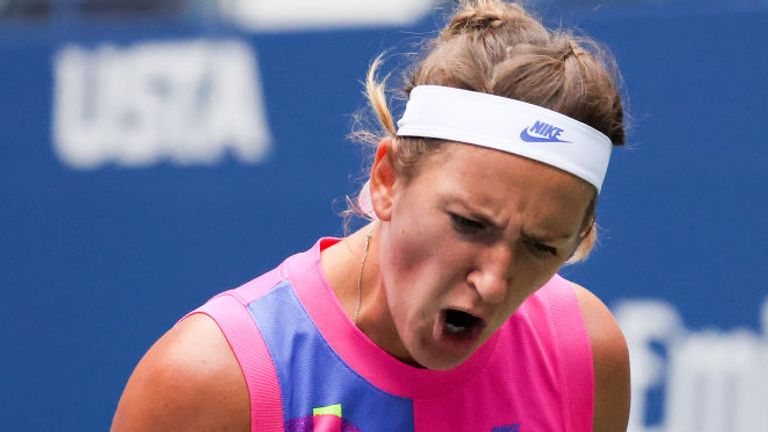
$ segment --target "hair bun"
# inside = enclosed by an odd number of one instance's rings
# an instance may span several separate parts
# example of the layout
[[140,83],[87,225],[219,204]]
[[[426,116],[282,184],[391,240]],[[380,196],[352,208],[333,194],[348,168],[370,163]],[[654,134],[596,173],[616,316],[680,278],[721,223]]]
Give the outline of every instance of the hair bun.
[[522,11],[516,4],[507,4],[498,1],[478,0],[474,0],[466,3],[454,16],[443,32],[443,36],[454,36],[470,32],[496,29],[508,22],[523,15]]

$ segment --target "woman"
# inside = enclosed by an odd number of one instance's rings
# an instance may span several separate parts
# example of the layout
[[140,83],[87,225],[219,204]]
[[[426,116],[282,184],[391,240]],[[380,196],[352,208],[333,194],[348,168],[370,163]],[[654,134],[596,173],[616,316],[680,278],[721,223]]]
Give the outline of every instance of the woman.
[[387,133],[379,138],[369,180],[360,197],[361,207],[374,221],[342,240],[323,238],[310,250],[289,258],[279,267],[237,289],[220,294],[176,325],[149,350],[128,382],[113,422],[114,431],[216,430],[253,431],[617,431],[626,429],[629,394],[628,356],[625,341],[606,307],[588,291],[555,274],[564,263],[585,258],[595,239],[595,204],[607,167],[611,145],[624,143],[622,104],[606,64],[591,45],[560,32],[550,32],[518,6],[489,0],[471,2],[458,11],[414,70],[404,90],[410,96],[397,130],[387,107],[382,86],[374,81],[375,63],[368,75],[368,95]]

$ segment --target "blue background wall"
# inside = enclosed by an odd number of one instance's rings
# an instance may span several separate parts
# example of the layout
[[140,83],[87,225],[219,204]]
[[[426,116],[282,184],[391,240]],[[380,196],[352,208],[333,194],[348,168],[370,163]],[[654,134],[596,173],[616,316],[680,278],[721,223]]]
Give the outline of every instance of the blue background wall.
[[[76,15],[63,14],[37,24],[0,23],[0,261],[0,342],[0,424],[4,430],[106,430],[123,386],[140,357],[178,318],[221,290],[239,285],[279,262],[285,256],[308,247],[320,235],[341,235],[340,203],[358,187],[362,149],[344,139],[351,126],[351,114],[363,104],[359,82],[372,58],[386,48],[407,49],[417,33],[434,30],[439,19],[431,15],[408,27],[253,34],[194,17],[91,22]],[[760,306],[768,292],[763,274],[768,251],[766,102],[768,98],[768,12],[748,4],[740,8],[644,7],[565,13],[566,19],[609,46],[616,56],[624,77],[632,121],[628,148],[616,151],[599,208],[603,239],[589,262],[566,269],[564,273],[591,288],[610,305],[631,298],[658,298],[676,307],[689,330],[743,328],[760,333]],[[252,166],[229,156],[215,165],[181,166],[165,162],[140,169],[110,164],[91,170],[75,170],[60,162],[52,147],[54,55],[67,43],[88,47],[109,41],[123,47],[146,40],[177,40],[201,37],[245,39],[258,55],[258,67],[273,147],[267,159]],[[664,388],[651,395],[645,423],[661,422]],[[541,8],[548,20],[559,22],[553,8]],[[394,56],[387,66],[397,65],[402,57]]]

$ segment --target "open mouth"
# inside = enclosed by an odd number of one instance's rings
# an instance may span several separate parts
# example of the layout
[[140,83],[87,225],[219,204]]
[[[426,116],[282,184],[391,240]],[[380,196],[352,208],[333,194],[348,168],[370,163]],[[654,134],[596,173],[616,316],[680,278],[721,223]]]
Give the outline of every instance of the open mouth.
[[484,326],[485,325],[484,320],[471,314],[458,310],[448,309],[444,311],[444,327],[446,336],[456,339],[471,339],[478,335]]

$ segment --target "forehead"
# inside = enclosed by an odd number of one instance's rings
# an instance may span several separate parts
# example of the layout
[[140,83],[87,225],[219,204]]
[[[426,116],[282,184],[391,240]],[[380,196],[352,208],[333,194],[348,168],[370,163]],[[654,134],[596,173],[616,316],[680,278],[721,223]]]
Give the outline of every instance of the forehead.
[[576,195],[591,200],[595,192],[593,187],[583,180],[571,174],[549,165],[507,152],[461,143],[448,143],[443,151],[431,156],[427,157],[420,168],[420,173],[438,182],[459,182],[454,187],[464,187],[479,186],[478,193],[492,195],[496,192],[501,192],[513,189],[532,190],[568,195]]
[[519,156],[496,150],[465,144],[449,143],[445,150],[425,160],[414,180],[423,182],[422,185],[442,196],[448,196],[485,211],[495,213],[526,211],[528,213],[535,213],[541,218],[551,218],[563,213],[575,213],[582,218],[595,193],[594,188],[584,181],[566,172],[542,163]]

